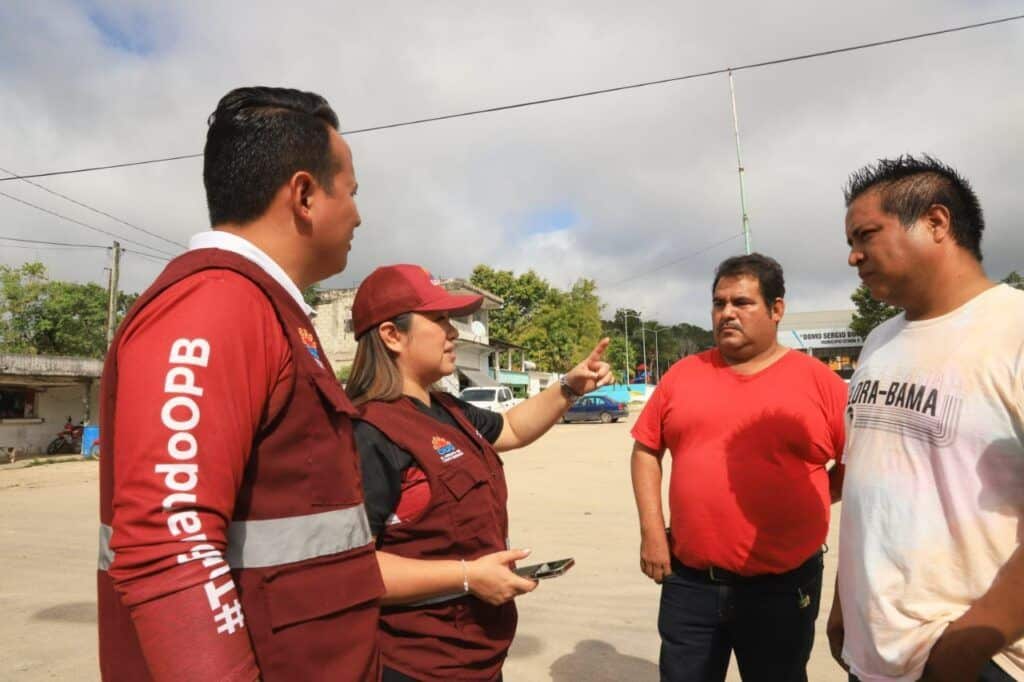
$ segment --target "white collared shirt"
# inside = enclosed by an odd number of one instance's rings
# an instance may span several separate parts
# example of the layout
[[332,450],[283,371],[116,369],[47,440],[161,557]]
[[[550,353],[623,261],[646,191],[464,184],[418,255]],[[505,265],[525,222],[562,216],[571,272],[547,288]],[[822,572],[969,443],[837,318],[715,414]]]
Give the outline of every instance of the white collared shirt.
[[240,236],[227,232],[215,230],[211,230],[196,234],[189,240],[189,250],[212,248],[228,251],[241,256],[255,264],[261,268],[287,291],[305,313],[312,318],[315,314],[313,308],[306,303],[300,290],[278,263],[251,242]]

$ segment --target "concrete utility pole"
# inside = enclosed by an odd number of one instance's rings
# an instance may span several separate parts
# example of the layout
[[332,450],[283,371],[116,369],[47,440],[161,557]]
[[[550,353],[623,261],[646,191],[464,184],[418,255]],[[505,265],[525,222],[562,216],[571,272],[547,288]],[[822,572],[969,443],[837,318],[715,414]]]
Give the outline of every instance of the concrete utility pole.
[[628,323],[629,314],[624,312],[623,318],[624,324],[625,350],[625,369],[624,384],[629,385],[629,346]]
[[108,292],[108,303],[107,324],[106,343],[108,350],[112,342],[116,325],[116,320],[118,293],[119,265],[121,251],[119,241],[114,241],[111,256],[111,265],[109,273]]
[[745,202],[744,175],[744,168],[741,157],[740,140],[738,126],[738,119],[733,74],[730,68],[728,72],[730,89],[736,148],[739,178],[739,182],[742,217],[742,224],[745,246],[745,253],[749,255],[751,252],[751,240],[749,224],[749,219]]
[[643,362],[644,368],[644,383],[646,386],[649,382],[650,369],[649,366],[649,359],[646,353],[646,338],[645,334],[646,330],[646,326],[641,319],[642,341]]
[[659,332],[672,329],[669,325],[668,326],[660,327],[653,330],[655,337],[655,350],[656,372],[656,378],[659,383],[661,376],[660,369],[660,355],[658,342]]
[[645,327],[643,324],[642,313],[635,315],[624,311],[623,315],[626,341],[626,383],[629,384],[629,347],[628,324],[628,318],[633,317],[640,322],[642,331],[642,350],[644,358],[643,363],[645,367],[645,384],[648,383],[649,370],[647,366],[645,335]]

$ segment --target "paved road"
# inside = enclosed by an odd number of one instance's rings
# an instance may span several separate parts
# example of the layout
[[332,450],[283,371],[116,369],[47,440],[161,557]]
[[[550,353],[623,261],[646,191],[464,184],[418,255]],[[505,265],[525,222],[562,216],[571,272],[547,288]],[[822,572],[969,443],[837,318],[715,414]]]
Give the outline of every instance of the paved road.
[[[573,556],[578,564],[566,576],[546,582],[535,592],[520,599],[520,628],[504,673],[508,681],[656,681],[658,642],[656,623],[658,588],[639,572],[637,526],[629,479],[628,459],[631,442],[627,423],[558,425],[537,444],[505,457],[511,492],[512,544],[531,547],[537,561]],[[0,560],[0,679],[35,680],[97,680],[94,575],[96,558],[97,466],[91,462],[75,462],[19,469],[0,468],[0,532],[4,547]],[[823,612],[809,672],[811,682],[846,680],[829,656],[823,630]],[[830,604],[835,563],[835,554],[827,555],[824,604]],[[733,665],[729,679],[739,680]]]
[[96,657],[95,576],[98,537],[97,464],[88,460],[27,468],[0,470],[0,536],[3,548],[0,559],[0,679],[23,680],[98,680]]

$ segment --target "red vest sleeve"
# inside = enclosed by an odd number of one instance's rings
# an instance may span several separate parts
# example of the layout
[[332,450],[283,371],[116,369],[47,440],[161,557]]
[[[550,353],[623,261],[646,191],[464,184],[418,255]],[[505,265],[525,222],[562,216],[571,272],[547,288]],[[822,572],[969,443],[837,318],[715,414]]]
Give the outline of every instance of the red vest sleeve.
[[292,366],[289,348],[271,304],[255,285],[232,271],[208,270],[184,279],[158,296],[135,318],[116,349],[120,369],[114,427],[115,457],[111,548],[115,555],[109,573],[132,615],[147,663],[158,680],[165,674],[176,679],[253,679],[258,675],[237,594],[225,557],[226,534],[253,440],[268,409],[286,392]]

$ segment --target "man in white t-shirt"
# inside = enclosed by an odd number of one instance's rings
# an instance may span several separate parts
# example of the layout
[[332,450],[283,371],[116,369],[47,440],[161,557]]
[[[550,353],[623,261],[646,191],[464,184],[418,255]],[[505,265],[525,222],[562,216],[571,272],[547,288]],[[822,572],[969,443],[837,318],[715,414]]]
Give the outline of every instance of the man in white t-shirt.
[[1024,387],[1024,292],[991,282],[982,270],[980,244],[984,222],[977,197],[956,171],[930,157],[905,156],[862,169],[853,175],[846,190],[848,257],[873,297],[906,311],[876,328],[864,343],[859,366],[850,383],[837,592],[827,627],[834,657],[862,682],[882,680],[1024,680]]

